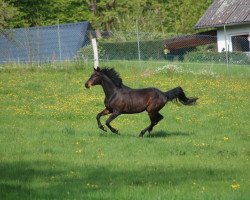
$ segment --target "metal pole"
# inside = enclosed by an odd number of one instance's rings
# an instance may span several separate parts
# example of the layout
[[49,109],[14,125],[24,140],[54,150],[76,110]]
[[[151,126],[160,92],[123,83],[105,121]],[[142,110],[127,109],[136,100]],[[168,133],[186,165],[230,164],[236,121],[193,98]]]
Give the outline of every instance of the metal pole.
[[227,67],[228,69],[229,64],[228,53],[229,49],[227,43],[227,38],[226,31],[226,27],[224,24],[224,30],[225,44],[226,57],[226,61]]
[[141,58],[140,51],[140,44],[139,37],[139,33],[138,29],[139,31],[138,26],[138,20],[136,20],[136,25],[137,39],[138,53],[138,58],[140,62]]
[[37,47],[37,51],[36,60],[38,61],[38,65],[39,64],[41,60],[40,55],[40,36],[39,29],[41,28],[37,28],[36,34],[37,33],[36,37]]
[[61,47],[61,42],[60,33],[59,20],[58,18],[58,40],[59,54],[59,58],[61,62],[62,60]]

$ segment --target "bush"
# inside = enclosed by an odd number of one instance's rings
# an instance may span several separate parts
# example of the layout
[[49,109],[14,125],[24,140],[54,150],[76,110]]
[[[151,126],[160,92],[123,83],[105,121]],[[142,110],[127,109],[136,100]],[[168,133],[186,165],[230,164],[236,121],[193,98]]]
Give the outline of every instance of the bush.
[[[92,45],[87,45],[79,49],[78,53],[77,51],[76,59],[79,60],[84,60],[86,61],[91,60],[91,62],[94,58],[93,48]],[[100,58],[103,57],[103,56],[105,53],[103,49],[101,49],[103,48],[98,46],[98,55]]]
[[[189,52],[185,55],[184,60],[184,61],[189,62],[211,62],[222,63],[226,63],[227,59],[226,58],[226,52],[219,53],[217,52],[208,52],[196,51],[192,51],[194,52]],[[230,64],[249,64],[248,55],[242,52],[228,52],[228,60]]]
[[[100,47],[105,52],[101,57],[100,55],[100,59],[115,60],[119,59],[130,60],[138,60],[139,57],[138,52],[138,44],[135,40],[134,42],[99,42],[98,47],[99,48]],[[140,59],[142,60],[157,59],[164,59],[163,46],[163,41],[161,40],[155,40],[153,41],[140,41],[139,46],[140,44]]]

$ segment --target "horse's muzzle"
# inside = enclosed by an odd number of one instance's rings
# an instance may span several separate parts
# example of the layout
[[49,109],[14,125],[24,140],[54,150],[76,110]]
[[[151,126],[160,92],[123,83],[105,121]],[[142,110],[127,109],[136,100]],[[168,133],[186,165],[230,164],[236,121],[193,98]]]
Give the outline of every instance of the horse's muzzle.
[[85,87],[88,89],[92,86],[91,82],[87,81],[85,84]]
[[87,88],[89,88],[90,87],[87,81],[85,84],[86,89]]

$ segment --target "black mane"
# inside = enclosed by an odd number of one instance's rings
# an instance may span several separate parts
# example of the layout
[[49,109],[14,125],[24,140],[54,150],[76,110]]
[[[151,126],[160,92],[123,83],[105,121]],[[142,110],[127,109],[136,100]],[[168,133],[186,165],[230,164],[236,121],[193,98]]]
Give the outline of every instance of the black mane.
[[121,87],[122,85],[122,80],[118,72],[117,72],[112,68],[104,67],[106,68],[101,69],[101,72],[105,74],[107,77],[111,79],[114,84],[118,87]]

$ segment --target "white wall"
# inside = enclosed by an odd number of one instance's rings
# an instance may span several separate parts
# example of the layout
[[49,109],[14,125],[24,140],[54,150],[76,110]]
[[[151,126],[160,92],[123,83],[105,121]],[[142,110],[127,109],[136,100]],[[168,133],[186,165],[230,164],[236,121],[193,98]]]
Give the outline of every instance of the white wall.
[[[249,34],[250,36],[250,24],[246,25],[242,25],[234,26],[227,27],[226,25],[226,38],[225,36],[224,28],[219,28],[217,31],[217,42],[218,52],[221,52],[223,48],[226,50],[232,51],[232,42],[231,38],[232,36],[241,35],[245,35]],[[226,42],[225,40],[226,39]]]

